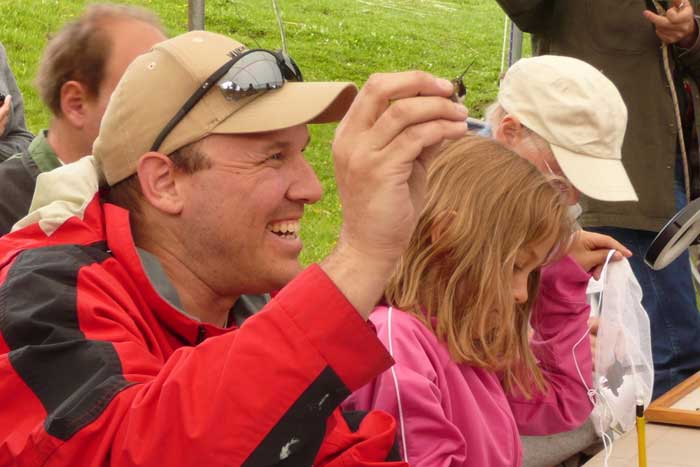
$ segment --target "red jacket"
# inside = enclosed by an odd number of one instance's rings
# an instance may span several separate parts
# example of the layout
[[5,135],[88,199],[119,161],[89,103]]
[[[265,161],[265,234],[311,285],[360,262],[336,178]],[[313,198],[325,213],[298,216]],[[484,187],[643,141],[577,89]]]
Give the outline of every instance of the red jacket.
[[97,195],[85,210],[83,221],[73,216],[47,237],[37,223],[0,239],[0,465],[45,466],[175,466],[366,465],[384,460],[395,439],[394,419],[378,411],[366,417],[357,431],[351,430],[336,406],[349,394],[393,364],[376,335],[318,266],[308,268],[240,329],[224,329],[192,320],[169,304],[155,290],[142,267],[132,239],[126,211],[110,204],[101,205]]

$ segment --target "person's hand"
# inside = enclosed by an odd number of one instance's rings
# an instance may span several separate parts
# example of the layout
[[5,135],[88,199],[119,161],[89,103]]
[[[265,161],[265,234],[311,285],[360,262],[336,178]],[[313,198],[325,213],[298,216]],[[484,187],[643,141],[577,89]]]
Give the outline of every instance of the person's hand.
[[12,95],[7,95],[2,106],[0,106],[0,136],[4,135],[9,120],[12,103]]
[[590,328],[590,333],[589,333],[591,348],[592,362],[593,366],[593,370],[595,370],[595,362],[597,335],[599,327],[599,323],[600,319],[597,317],[589,317],[588,324]]
[[612,237],[606,235],[580,230],[575,233],[571,244],[567,253],[586,271],[590,273],[595,279],[599,278],[608,253],[612,249],[617,250],[611,259],[613,261],[617,261],[623,258],[632,256],[633,253]]
[[655,27],[656,33],[660,40],[667,44],[676,44],[683,48],[688,48],[692,46],[697,39],[698,31],[693,8],[689,0],[673,0],[673,6],[667,10],[665,15],[659,15],[647,10],[644,11],[644,15]]
[[[333,148],[337,185],[343,209],[343,221],[339,241],[333,254],[321,265],[361,313],[368,313],[381,294],[390,274],[409,241],[424,203],[428,165],[443,140],[460,138],[467,133],[467,112],[463,105],[451,102],[448,98],[453,92],[453,85],[447,80],[439,79],[425,72],[405,72],[401,73],[372,75],[337,128]],[[349,291],[339,284],[338,280],[348,283]],[[348,269],[351,265],[354,270],[351,275]]]

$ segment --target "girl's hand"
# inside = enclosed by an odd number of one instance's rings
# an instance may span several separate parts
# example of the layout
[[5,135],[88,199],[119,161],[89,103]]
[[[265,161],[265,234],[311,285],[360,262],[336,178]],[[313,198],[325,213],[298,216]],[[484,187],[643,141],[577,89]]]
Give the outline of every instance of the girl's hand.
[[633,253],[612,237],[605,235],[581,230],[574,234],[574,238],[570,247],[568,253],[584,270],[592,275],[595,279],[599,278],[608,253],[612,249],[617,250],[611,260],[616,261],[620,260],[624,257],[631,257]]
[[590,335],[589,333],[590,340],[593,370],[595,370],[596,343],[599,325],[599,317],[589,317],[588,324],[590,328]]

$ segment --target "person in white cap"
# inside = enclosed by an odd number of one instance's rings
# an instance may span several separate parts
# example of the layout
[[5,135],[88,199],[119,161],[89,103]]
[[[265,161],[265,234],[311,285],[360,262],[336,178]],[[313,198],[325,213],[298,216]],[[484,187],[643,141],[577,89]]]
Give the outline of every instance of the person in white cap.
[[626,129],[627,111],[625,104],[614,84],[599,71],[582,61],[574,58],[550,55],[521,59],[509,69],[502,80],[495,105],[487,114],[493,137],[534,163],[544,174],[550,172],[568,179],[577,190],[592,198],[609,201],[637,201],[637,195],[622,163],[621,149]]
[[[575,58],[556,56],[542,56],[518,61],[507,73],[498,96],[498,106],[490,113],[494,136],[522,155],[531,159],[544,171],[551,170],[567,177],[574,186],[590,198],[607,201],[633,201],[637,199],[622,162],[622,144],[624,140],[626,116],[625,105],[616,88],[603,74],[592,66]],[[697,309],[687,253],[665,269],[654,272],[643,260],[648,243],[654,238],[654,233],[626,229],[590,228],[595,231],[614,236],[632,250],[631,265],[644,293],[643,305],[650,317],[655,370],[654,397],[658,396],[700,368],[700,314]],[[620,204],[620,209],[626,212],[628,204]]]
[[[487,111],[487,122],[493,137],[536,166],[541,172],[563,178],[570,183],[563,188],[569,190],[572,216],[578,217],[580,210],[578,203],[579,191],[592,198],[614,201],[634,201],[638,199],[621,160],[621,149],[626,129],[627,109],[616,87],[599,71],[581,60],[568,57],[543,55],[538,57],[521,59],[510,68],[502,80],[496,102]],[[551,465],[561,462],[597,441],[597,436],[591,424],[587,423],[577,430],[559,435],[543,437],[524,436],[524,466]],[[595,269],[602,267],[610,248],[620,251],[612,259],[631,256],[631,251],[609,236],[579,229],[576,240],[584,246],[585,257],[591,259]],[[593,333],[598,325],[592,320]],[[557,267],[555,262],[548,269]]]
[[[393,361],[366,321],[411,235],[424,202],[426,168],[442,141],[466,134],[466,108],[451,102],[452,83],[420,71],[371,76],[360,94],[352,83],[303,82],[300,70],[286,53],[252,49],[222,35],[195,31],[164,41],[131,63],[111,97],[91,156],[40,176],[31,213],[17,229],[0,240],[0,350],[5,364],[0,367],[0,465],[222,466],[379,465],[393,456],[396,422],[386,413],[342,414],[337,408],[344,398],[390,366]],[[310,140],[307,124],[340,120],[333,146],[336,177],[343,210],[343,223],[336,249],[319,264],[303,269],[297,260],[302,246],[299,234],[304,207],[319,200],[322,187],[302,153]],[[268,292],[281,289],[265,308],[237,328],[231,325],[231,306],[243,294]]]
[[[658,397],[700,370],[700,318],[692,276],[689,255],[685,252],[663,270],[654,271],[643,262],[645,253],[659,231],[675,213],[700,194],[700,161],[697,137],[700,130],[700,94],[697,83],[700,78],[700,21],[697,16],[698,0],[631,0],[623,2],[563,0],[554,3],[544,0],[497,0],[504,10],[522,30],[533,34],[533,53],[563,55],[580,58],[603,72],[618,88],[629,111],[628,125],[622,149],[623,162],[639,198],[638,202],[609,203],[606,198],[582,197],[581,225],[614,236],[635,252],[630,264],[643,291],[643,305],[650,318],[655,375],[653,397]],[[605,96],[594,94],[592,105],[604,105]],[[595,172],[595,177],[608,175]]]

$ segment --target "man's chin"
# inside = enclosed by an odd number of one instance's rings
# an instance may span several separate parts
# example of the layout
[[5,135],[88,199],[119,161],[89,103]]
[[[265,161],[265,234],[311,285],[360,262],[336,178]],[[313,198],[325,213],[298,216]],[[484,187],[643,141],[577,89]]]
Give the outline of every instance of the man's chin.
[[290,261],[286,262],[274,271],[275,275],[272,282],[276,285],[274,289],[278,290],[284,287],[300,274],[305,268],[296,260],[294,262]]

